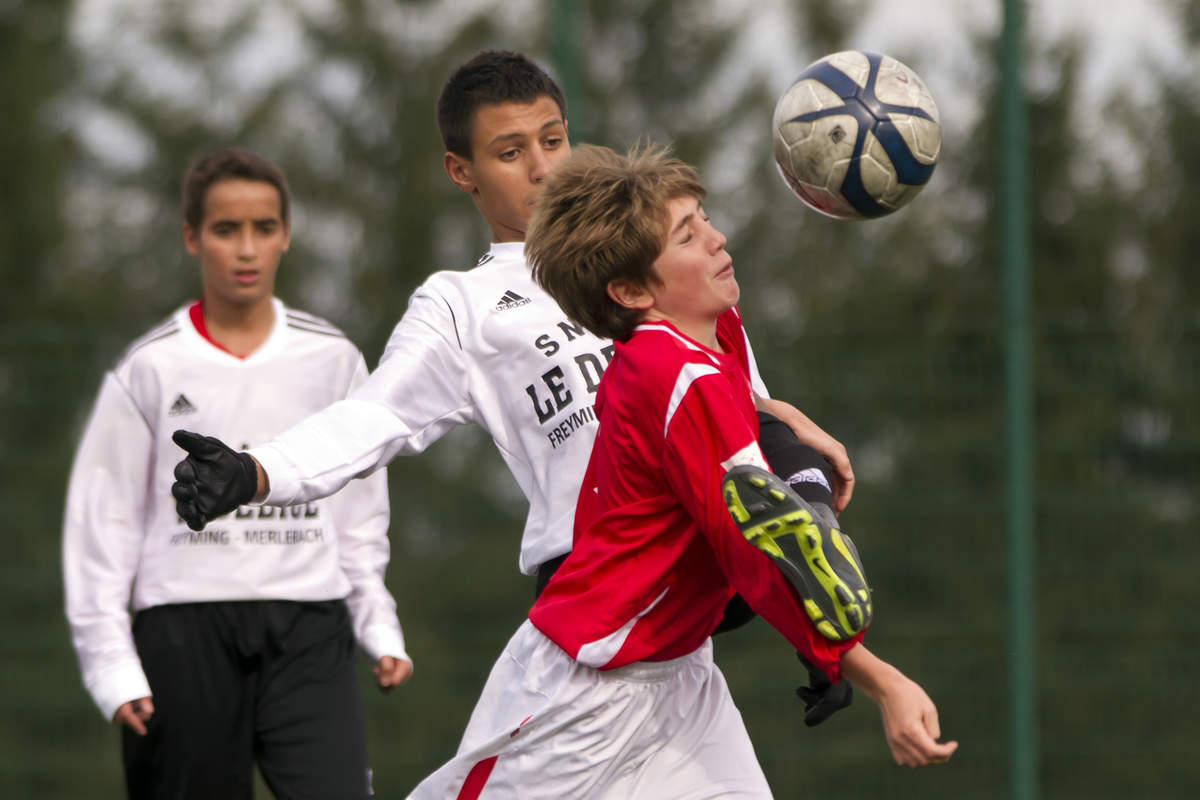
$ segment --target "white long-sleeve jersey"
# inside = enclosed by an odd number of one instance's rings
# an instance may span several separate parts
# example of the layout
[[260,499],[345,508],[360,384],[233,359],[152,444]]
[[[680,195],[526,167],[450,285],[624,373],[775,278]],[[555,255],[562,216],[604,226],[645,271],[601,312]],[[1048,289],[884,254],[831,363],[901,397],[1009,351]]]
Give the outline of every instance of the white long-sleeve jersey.
[[[473,270],[436,272],[411,296],[407,310],[392,333],[380,363],[370,377],[347,397],[251,452],[267,473],[270,486],[266,504],[292,505],[328,495],[356,477],[368,474],[398,455],[420,453],[456,424],[477,423],[490,434],[530,505],[521,542],[519,568],[532,575],[540,564],[571,550],[575,505],[598,425],[593,405],[600,378],[614,352],[612,340],[599,338],[568,320],[555,301],[535,283],[519,243],[494,243]],[[767,396],[749,355],[755,391]]]
[[186,306],[132,344],[105,378],[75,456],[66,499],[63,541],[63,563],[67,616],[86,687],[108,720],[122,703],[151,694],[132,639],[130,612],[169,603],[250,600],[347,600],[356,637],[368,656],[408,658],[394,602],[383,581],[389,555],[387,486],[382,470],[327,499],[280,508],[245,506],[194,533],[177,515],[170,491],[174,465],[185,455],[169,438],[180,427],[217,437],[237,448],[266,440],[314,412],[342,398],[368,376],[360,351],[329,323],[274,301],[275,324],[267,340],[245,360],[219,349],[198,332]]

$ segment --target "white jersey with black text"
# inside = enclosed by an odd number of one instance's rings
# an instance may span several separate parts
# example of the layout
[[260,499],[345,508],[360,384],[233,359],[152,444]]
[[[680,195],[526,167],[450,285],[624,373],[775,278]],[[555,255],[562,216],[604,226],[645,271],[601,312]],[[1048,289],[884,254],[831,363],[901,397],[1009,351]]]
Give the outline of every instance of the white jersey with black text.
[[407,658],[394,603],[382,580],[389,556],[387,486],[383,471],[326,499],[284,507],[241,507],[196,533],[178,517],[170,491],[174,466],[185,454],[171,440],[172,431],[181,428],[217,437],[238,449],[268,440],[298,421],[340,399],[367,378],[366,364],[357,348],[330,324],[274,300],[275,324],[265,343],[243,360],[219,348],[198,332],[186,305],[130,347],[105,377],[76,455],[66,501],[63,556],[67,614],[86,685],[104,714],[109,717],[121,703],[150,694],[132,640],[129,611],[167,604],[213,601],[347,599],[357,639],[372,659],[386,655]]
[[[350,396],[251,452],[269,476],[268,504],[292,505],[329,494],[354,478],[386,464],[397,455],[419,453],[457,424],[477,423],[489,433],[530,504],[518,561],[522,572],[533,575],[540,564],[571,550],[575,505],[597,426],[593,405],[600,378],[613,354],[613,344],[568,320],[555,301],[535,283],[525,261],[523,243],[494,243],[473,270],[435,272],[411,296],[406,312],[393,331],[378,368]],[[753,367],[756,390],[766,395]]]

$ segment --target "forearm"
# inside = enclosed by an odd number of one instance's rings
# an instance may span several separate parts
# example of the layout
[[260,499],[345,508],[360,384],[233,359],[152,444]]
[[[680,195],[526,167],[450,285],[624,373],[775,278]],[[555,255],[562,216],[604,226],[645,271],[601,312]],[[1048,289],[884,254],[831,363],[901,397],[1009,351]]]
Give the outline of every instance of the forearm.
[[351,584],[351,590],[346,600],[357,642],[374,661],[385,655],[408,659],[403,631],[397,616],[395,601],[382,579],[382,570],[376,571],[363,562],[347,563],[350,557],[361,557],[362,553],[345,553],[342,560],[343,570]]
[[374,662],[385,656],[408,659],[402,629],[396,613],[396,603],[385,582],[385,575],[390,556],[389,525],[390,517],[386,470],[382,469],[360,480],[353,481],[329,500],[338,534],[339,567],[351,585],[346,601],[357,641]]
[[85,687],[106,719],[110,719],[121,704],[150,694],[150,689],[139,659],[132,633],[128,601],[132,584],[132,569],[114,558],[106,560],[93,554],[86,555],[68,538],[68,549],[64,559],[64,588],[66,616]]
[[790,428],[800,443],[812,448],[829,464],[833,472],[833,510],[839,513],[847,507],[853,493],[855,478],[846,447],[821,428],[793,405],[783,401],[755,394],[755,405],[757,410],[774,416]]
[[150,689],[138,656],[132,633],[130,615],[121,598],[128,598],[129,581],[114,580],[107,585],[98,579],[95,569],[69,568],[65,579],[66,614],[84,685],[103,716],[109,720],[121,704],[137,698],[150,695]]
[[307,418],[270,441],[246,451],[256,461],[257,482],[254,502],[286,506],[309,502],[332,495],[354,479],[371,473],[386,464],[403,446],[409,431],[388,409],[370,402],[342,400]]
[[763,397],[755,394],[755,409],[775,416],[790,427],[802,444],[807,444],[828,457],[828,452],[839,446],[835,439],[822,429],[806,415],[792,404],[773,398]]
[[841,666],[843,676],[866,694],[874,701],[878,703],[887,686],[903,676],[896,668],[874,655],[862,642],[842,655]]

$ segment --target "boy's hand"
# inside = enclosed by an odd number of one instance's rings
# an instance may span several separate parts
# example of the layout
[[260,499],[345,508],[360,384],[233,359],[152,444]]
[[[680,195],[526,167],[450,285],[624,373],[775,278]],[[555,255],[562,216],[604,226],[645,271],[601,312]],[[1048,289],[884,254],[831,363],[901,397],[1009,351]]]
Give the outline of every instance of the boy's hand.
[[258,465],[248,454],[235,452],[218,439],[178,429],[172,436],[172,440],[189,454],[175,466],[174,474],[176,479],[171,489],[179,516],[195,531],[202,530],[207,522],[230,512],[254,498],[258,485]]
[[916,767],[946,763],[959,745],[956,741],[940,742],[941,733],[937,710],[933,702],[919,685],[901,675],[879,698],[879,706],[882,717],[886,739],[896,763],[902,766]]
[[810,728],[824,721],[835,712],[850,705],[854,696],[850,681],[842,680],[835,684],[830,682],[827,676],[806,659],[801,653],[797,652],[797,656],[807,669],[809,676],[809,685],[796,688],[796,694],[805,704],[804,723]]
[[871,653],[865,645],[859,643],[842,655],[841,664],[843,678],[849,679],[879,706],[886,740],[895,762],[902,766],[916,767],[945,763],[958,748],[957,741],[940,742],[941,733],[936,706],[922,687],[894,667]]
[[113,720],[115,724],[128,727],[140,736],[145,736],[147,732],[146,724],[154,714],[154,706],[151,697],[148,696],[124,703],[118,708],[114,715]]
[[389,656],[382,656],[373,668],[378,687],[385,694],[408,680],[413,671],[413,666],[410,661]]

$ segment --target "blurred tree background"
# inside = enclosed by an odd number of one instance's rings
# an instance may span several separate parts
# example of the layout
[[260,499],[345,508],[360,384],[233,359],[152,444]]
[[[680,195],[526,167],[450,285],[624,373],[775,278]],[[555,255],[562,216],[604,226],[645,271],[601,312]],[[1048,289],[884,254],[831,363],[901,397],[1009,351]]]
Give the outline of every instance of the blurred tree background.
[[[342,326],[374,363],[413,289],[434,269],[469,267],[488,241],[473,205],[443,177],[433,102],[451,68],[482,46],[526,50],[567,85],[572,139],[623,147],[643,138],[673,142],[682,157],[699,165],[712,193],[708,206],[738,264],[743,311],[772,394],[795,402],[849,447],[859,485],[842,522],[863,549],[878,595],[871,647],[925,686],[939,706],[943,731],[962,745],[949,766],[913,773],[891,765],[873,705],[864,697],[819,729],[804,729],[792,690],[803,674],[780,638],[760,621],[718,640],[717,653],[777,796],[1006,797],[1008,777],[1002,291],[997,228],[997,15],[967,30],[966,60],[922,41],[888,51],[923,75],[942,105],[944,152],[931,185],[901,214],[864,224],[829,221],[803,209],[776,177],[768,140],[774,98],[807,62],[840,48],[880,49],[854,35],[871,0],[523,2],[371,2],[367,0],[265,0],[259,3],[110,0],[0,1],[0,166],[5,191],[0,200],[0,523],[9,544],[0,569],[4,680],[0,695],[0,791],[8,798],[121,797],[119,740],[83,692],[63,616],[59,556],[61,505],[73,450],[103,372],[130,341],[198,292],[198,275],[179,243],[178,178],[196,151],[220,143],[242,143],[282,163],[295,191],[294,243],[280,276],[279,295]],[[1085,39],[1028,40],[1035,378],[1039,784],[1045,798],[1180,798],[1200,784],[1195,747],[1200,643],[1188,610],[1195,606],[1200,438],[1200,280],[1186,266],[1200,246],[1197,65],[1145,66],[1134,91],[1113,89],[1096,109],[1081,100],[1091,52]],[[388,575],[418,670],[407,688],[381,698],[362,672],[378,796],[397,798],[451,754],[492,660],[524,616],[534,587],[515,570],[524,501],[487,439],[474,429],[455,432],[422,456],[391,465],[393,561]],[[1186,0],[1163,0],[1188,52],[1200,45],[1200,11]],[[779,58],[760,57],[768,34]]]

